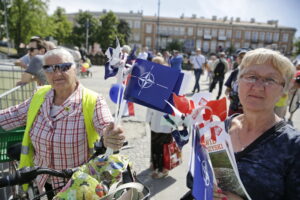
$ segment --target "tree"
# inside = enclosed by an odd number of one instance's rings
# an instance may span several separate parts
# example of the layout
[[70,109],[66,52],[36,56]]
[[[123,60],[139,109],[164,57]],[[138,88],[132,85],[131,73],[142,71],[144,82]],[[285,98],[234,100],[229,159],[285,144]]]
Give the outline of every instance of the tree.
[[52,24],[53,30],[52,35],[58,42],[58,44],[63,44],[67,43],[68,40],[71,35],[72,31],[72,24],[67,18],[66,13],[64,8],[58,7],[51,17]]
[[36,35],[43,37],[47,36],[52,32],[51,23],[47,14],[47,5],[46,1],[38,0],[12,0],[11,8],[10,6],[9,11],[9,28],[11,37],[14,42],[17,46],[22,42],[27,44],[31,36]]
[[98,33],[98,40],[101,45],[102,49],[104,50],[111,46],[115,46],[115,42],[117,36],[121,44],[124,44],[125,39],[124,38],[122,35],[118,35],[117,28],[118,22],[116,15],[112,12],[111,11],[101,17],[100,18],[101,24],[101,28]]
[[297,40],[296,38],[296,42],[294,43],[295,51],[295,55],[299,55],[300,53],[300,36]]
[[70,41],[74,44],[80,47],[81,46],[85,46],[86,38],[86,31],[88,27],[89,37],[89,42],[90,44],[95,42],[98,40],[97,35],[98,29],[100,28],[99,21],[99,20],[94,17],[93,16],[92,14],[87,11],[84,11],[84,13],[81,9],[79,12],[80,13],[75,16],[75,21],[73,26],[73,30],[72,34],[70,38]]
[[117,27],[118,34],[121,35],[122,35],[125,44],[128,44],[129,39],[131,32],[131,30],[128,23],[124,20],[122,19],[121,18]]
[[178,40],[173,40],[173,41],[167,44],[167,50],[171,51],[174,50],[182,51],[183,49],[183,43]]

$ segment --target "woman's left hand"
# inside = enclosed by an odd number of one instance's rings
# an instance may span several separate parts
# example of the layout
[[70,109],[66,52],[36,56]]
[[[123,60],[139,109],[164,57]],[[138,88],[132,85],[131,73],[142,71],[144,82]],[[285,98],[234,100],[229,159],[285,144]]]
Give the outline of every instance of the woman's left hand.
[[110,148],[114,150],[117,150],[121,148],[122,147],[125,140],[125,138],[123,130],[119,127],[114,127],[116,126],[112,123],[110,123],[106,128],[103,135],[103,142],[105,147]]

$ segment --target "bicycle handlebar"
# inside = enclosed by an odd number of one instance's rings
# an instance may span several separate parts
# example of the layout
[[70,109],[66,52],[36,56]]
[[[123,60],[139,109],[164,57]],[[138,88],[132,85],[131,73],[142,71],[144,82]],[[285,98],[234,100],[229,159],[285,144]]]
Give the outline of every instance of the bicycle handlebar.
[[35,179],[38,175],[42,174],[46,174],[64,178],[71,178],[72,174],[77,170],[77,168],[73,169],[57,170],[39,167],[26,167],[16,171],[17,172],[13,175],[11,174],[0,178],[0,188],[10,186],[16,185],[20,185],[28,183]]

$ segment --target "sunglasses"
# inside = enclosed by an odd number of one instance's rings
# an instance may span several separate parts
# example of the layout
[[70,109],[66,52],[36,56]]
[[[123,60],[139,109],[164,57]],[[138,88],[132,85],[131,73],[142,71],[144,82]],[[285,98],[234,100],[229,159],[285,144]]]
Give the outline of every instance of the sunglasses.
[[74,63],[60,63],[62,64],[48,65],[44,65],[43,68],[45,72],[51,73],[56,72],[54,71],[58,69],[61,72],[65,72],[69,70],[73,64]]
[[33,52],[35,49],[39,49],[37,48],[36,48],[30,47],[32,48],[27,48],[27,51]]

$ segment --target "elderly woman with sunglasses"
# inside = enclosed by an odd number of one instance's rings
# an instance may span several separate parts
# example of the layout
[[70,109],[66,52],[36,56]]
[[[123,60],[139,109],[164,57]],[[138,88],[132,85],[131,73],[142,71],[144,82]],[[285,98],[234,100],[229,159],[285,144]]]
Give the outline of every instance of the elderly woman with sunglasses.
[[[113,119],[108,107],[103,97],[83,87],[78,81],[76,75],[76,69],[73,57],[69,52],[63,49],[54,49],[46,53],[44,57],[44,64],[43,68],[50,86],[43,86],[29,99],[19,105],[0,111],[0,126],[7,130],[26,125],[22,147],[20,167],[34,165],[57,169],[73,168],[83,164],[88,160],[95,141],[101,138],[105,147],[109,147],[115,150],[119,149],[125,140],[122,129],[116,127],[112,124]],[[51,177],[47,175],[42,175],[37,178],[39,188],[41,191],[46,182],[50,182],[55,187],[61,184],[61,178]]]
[[[280,118],[274,112],[274,107],[279,98],[287,92],[290,86],[295,70],[294,65],[285,57],[276,51],[261,48],[247,52],[240,66],[240,72],[238,77],[239,91],[239,98],[243,107],[244,114],[236,114],[229,117],[225,123],[231,138],[240,177],[245,188],[250,197],[255,200],[300,199],[300,133]],[[214,199],[242,199],[245,197],[239,197],[228,191],[221,190],[217,187],[215,187]]]

